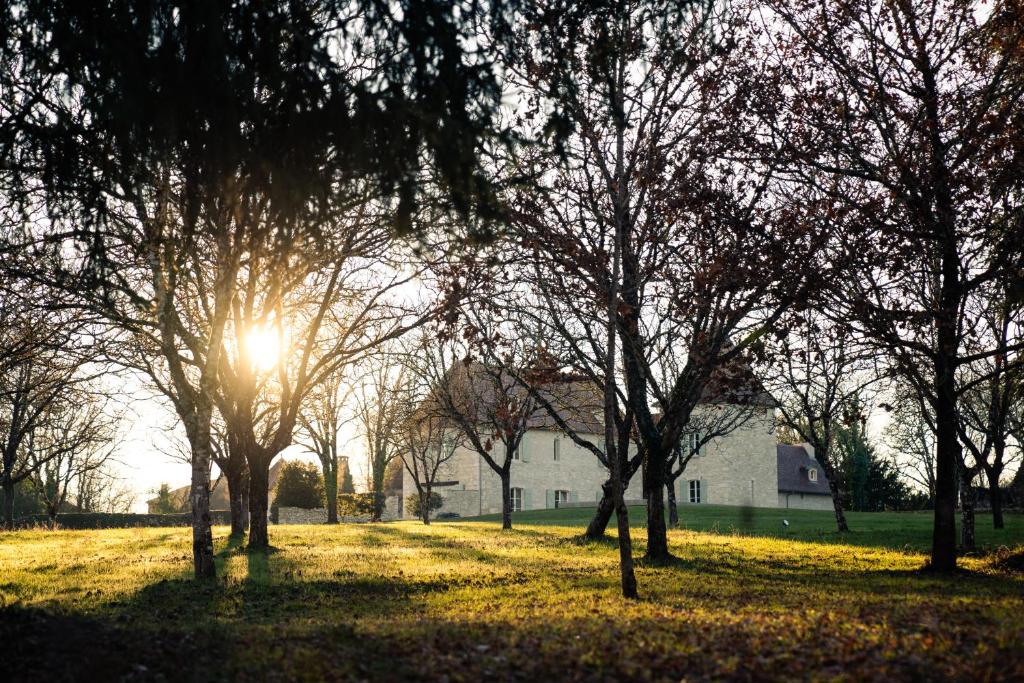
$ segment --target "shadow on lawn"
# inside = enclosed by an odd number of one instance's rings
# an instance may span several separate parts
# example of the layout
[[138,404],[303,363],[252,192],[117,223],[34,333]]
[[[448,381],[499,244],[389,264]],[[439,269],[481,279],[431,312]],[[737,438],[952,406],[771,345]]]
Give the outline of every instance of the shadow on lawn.
[[[848,625],[861,623],[857,610],[846,615],[826,609],[812,629],[802,624],[807,614],[787,602],[821,594],[854,596],[844,609],[873,594],[895,598],[869,601],[882,607],[909,595],[941,611],[944,620],[964,615],[949,597],[1012,592],[1015,585],[983,575],[940,580],[913,572],[869,569],[822,571],[820,564],[750,556],[738,551],[713,556],[692,543],[674,545],[681,558],[667,566],[642,566],[641,588],[655,604],[660,574],[687,574],[686,587],[698,586],[708,605],[718,605],[740,586],[751,588],[745,605],[775,605],[770,619],[754,612],[735,620],[726,611],[708,618],[708,609],[636,612],[621,622],[614,615],[634,608],[616,604],[610,612],[573,613],[575,606],[554,593],[541,630],[536,620],[463,614],[458,605],[431,611],[429,595],[459,589],[500,600],[503,583],[537,581],[541,568],[573,588],[595,585],[615,594],[614,554],[608,553],[608,572],[553,567],[545,557],[518,560],[509,568],[507,555],[481,550],[469,539],[387,525],[366,526],[351,541],[354,545],[419,547],[427,556],[454,561],[476,557],[506,571],[507,576],[481,577],[472,572],[418,577],[377,573],[364,567],[337,567],[333,575],[309,577],[299,547],[285,552],[246,552],[241,538],[229,538],[217,555],[219,580],[196,583],[187,572],[150,584],[128,599],[108,604],[93,616],[15,607],[0,611],[0,638],[14,668],[4,670],[6,680],[177,680],[348,679],[425,680],[453,673],[464,679],[638,678],[638,661],[652,678],[801,678],[801,671],[830,675],[863,671],[864,677],[931,678],[938,671],[955,671],[968,678],[971,667],[998,661],[1003,673],[1024,672],[1024,655],[1009,640],[977,661],[937,650],[905,651],[932,641],[910,637],[921,630],[916,610],[883,627],[904,629],[900,637],[862,642],[849,636]],[[562,553],[574,552],[567,537],[520,530],[523,535]],[[936,668],[928,658],[948,656],[954,669]],[[835,651],[836,641],[848,649]]]

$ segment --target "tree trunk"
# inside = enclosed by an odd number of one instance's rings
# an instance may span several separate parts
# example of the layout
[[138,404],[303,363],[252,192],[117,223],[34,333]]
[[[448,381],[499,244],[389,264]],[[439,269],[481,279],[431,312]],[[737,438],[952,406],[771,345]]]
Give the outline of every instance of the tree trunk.
[[211,456],[208,421],[204,439],[203,430],[199,430],[200,438],[192,445],[192,471],[190,493],[193,539],[194,576],[198,579],[215,579],[215,571],[210,511],[210,476]]
[[[599,540],[604,538],[606,529],[615,510],[614,497],[610,494],[611,478],[602,485],[602,496],[587,529],[585,536],[590,540]],[[627,489],[632,478],[636,473],[639,464],[627,459],[621,472],[622,485],[623,491]]]
[[430,525],[430,490],[420,491],[420,498],[421,518],[424,525]]
[[679,520],[677,503],[675,489],[675,481],[670,479],[666,483],[666,489],[669,512],[669,526],[676,529],[679,525]]
[[502,530],[512,529],[512,515],[510,493],[510,472],[506,470],[500,473],[502,496]]
[[972,552],[976,550],[975,531],[975,504],[970,472],[963,468],[961,478],[961,552]]
[[[955,521],[957,490],[957,469],[961,454],[957,431],[954,377],[950,360],[946,354],[940,353],[936,369],[936,396],[935,400],[936,424],[936,482],[933,539],[930,567],[933,571],[950,572],[956,570],[956,526]],[[956,341],[944,339],[949,335],[944,326],[939,327],[939,347],[955,348]]]
[[338,524],[338,508],[337,504],[338,488],[338,473],[336,465],[332,468],[325,468],[324,472],[325,478],[325,492],[327,511],[327,524]]
[[250,477],[249,497],[250,505],[250,533],[247,547],[251,550],[261,550],[269,548],[268,518],[269,506],[269,459],[259,458],[246,458],[249,463]]
[[612,515],[615,511],[615,506],[613,496],[609,495],[611,485],[611,481],[607,481],[602,487],[602,496],[599,502],[594,515],[589,524],[585,533],[585,537],[590,540],[599,540],[604,538],[606,529]]
[[14,499],[15,493],[15,486],[13,482],[8,481],[4,481],[2,486],[4,497],[3,513],[4,521],[4,527],[7,529],[14,529],[14,511],[15,503]]
[[628,510],[624,502],[623,489],[620,478],[613,473],[613,486],[617,486],[614,497],[618,536],[618,544],[620,555],[620,567],[622,592],[624,597],[632,599],[639,598],[632,554],[632,546],[628,516]]
[[652,449],[647,452],[649,457],[654,456],[645,471],[647,478],[647,551],[645,558],[649,561],[656,562],[667,562],[673,558],[668,549],[664,502],[664,491],[665,487],[664,474],[664,459]]
[[995,485],[990,487],[990,497],[993,522],[994,529],[1004,529],[1005,525],[1004,519],[1003,508],[1002,491],[997,481]]
[[994,468],[986,468],[986,474],[989,486],[989,495],[993,521],[993,525],[995,529],[1003,529],[1005,525],[1003,511],[1003,505],[1002,490],[999,485],[999,471]]
[[246,481],[244,468],[223,471],[227,483],[230,509],[231,536],[242,536],[246,533],[248,525],[246,503],[248,483]]
[[247,532],[250,525],[250,478],[246,467],[240,486],[241,513],[242,527]]
[[826,476],[829,476],[829,485],[838,532],[843,533],[848,532],[849,528],[845,516],[841,501],[841,494],[836,477],[826,472]]

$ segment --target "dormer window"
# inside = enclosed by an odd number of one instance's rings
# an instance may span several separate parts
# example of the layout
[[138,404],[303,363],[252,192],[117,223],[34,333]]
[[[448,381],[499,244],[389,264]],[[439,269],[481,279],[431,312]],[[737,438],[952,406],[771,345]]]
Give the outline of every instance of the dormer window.
[[808,471],[808,477],[811,482],[817,482],[817,469],[811,467]]

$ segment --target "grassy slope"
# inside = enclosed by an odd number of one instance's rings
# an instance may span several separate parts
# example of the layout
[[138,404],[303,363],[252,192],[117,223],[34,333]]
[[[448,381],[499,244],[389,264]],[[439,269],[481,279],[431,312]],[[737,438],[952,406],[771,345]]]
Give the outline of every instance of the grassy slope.
[[[843,535],[837,533],[833,514],[829,512],[789,509],[744,508],[714,505],[686,505],[680,507],[680,527],[694,531],[776,537],[796,540],[822,542],[837,542],[851,545],[896,548],[926,552],[931,548],[933,512],[897,513],[846,513],[851,532]],[[1010,514],[1006,516],[1006,529],[993,530],[990,514],[978,512],[976,522],[977,543],[984,549],[1024,543],[1024,514]],[[585,528],[593,513],[593,508],[569,508],[560,510],[541,510],[518,513],[517,517],[522,523],[534,525],[574,525]],[[646,527],[646,510],[641,507],[630,507],[631,527]],[[466,521],[500,522],[500,515],[489,515]],[[788,527],[783,525],[783,520],[790,522]]]
[[963,560],[968,572],[949,579],[919,574],[923,555],[883,548],[679,531],[669,532],[672,549],[682,560],[673,567],[639,567],[642,601],[631,603],[618,599],[614,545],[577,542],[579,525],[528,524],[530,513],[517,516],[520,529],[503,533],[490,523],[468,522],[422,526],[411,522],[377,525],[274,527],[271,532],[276,553],[249,556],[228,544],[225,528],[217,528],[220,580],[204,587],[189,581],[190,537],[187,528],[15,533],[0,536],[0,658],[15,663],[15,679],[106,678],[197,680],[228,677],[239,680],[349,678],[482,680],[587,679],[591,680],[832,677],[906,679],[1019,680],[1024,674],[1024,575],[1000,567],[1001,553]]

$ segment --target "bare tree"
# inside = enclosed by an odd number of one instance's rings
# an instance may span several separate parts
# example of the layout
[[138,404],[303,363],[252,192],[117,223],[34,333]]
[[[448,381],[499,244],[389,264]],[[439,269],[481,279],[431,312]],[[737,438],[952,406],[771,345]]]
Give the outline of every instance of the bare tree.
[[[448,420],[449,425],[460,432],[465,442],[498,476],[501,483],[502,529],[512,529],[511,490],[511,468],[526,432],[545,412],[524,382],[530,381],[534,364],[539,361],[537,354],[528,352],[530,339],[509,340],[501,344],[501,351],[489,346],[483,359],[474,359],[470,346],[444,341],[427,331],[406,354],[408,369],[429,387],[427,409]],[[478,328],[477,335],[493,340],[493,329],[490,334]]]
[[[4,496],[4,522],[7,527],[13,526],[14,489],[17,484],[37,475],[40,469],[56,459],[67,459],[69,451],[53,440],[60,439],[60,420],[69,419],[67,427],[76,426],[71,418],[77,404],[89,405],[96,390],[95,379],[105,371],[95,363],[99,350],[88,335],[88,325],[61,312],[23,307],[0,332],[4,340],[2,346],[18,347],[18,353],[6,356],[4,370],[0,375],[0,481]],[[74,446],[79,436],[69,435],[68,445]]]
[[[539,102],[549,90],[565,87],[565,115],[576,127],[563,146],[562,161],[546,175],[545,192],[517,196],[519,235],[533,267],[530,282],[553,330],[569,346],[581,373],[604,367],[601,387],[619,373],[623,382],[615,400],[627,403],[642,456],[647,510],[647,557],[654,562],[670,560],[663,507],[667,466],[713,371],[736,361],[749,363],[754,345],[792,302],[805,297],[810,272],[794,265],[809,260],[818,243],[811,225],[786,218],[794,207],[786,189],[774,183],[770,165],[733,163],[742,149],[738,127],[744,121],[730,112],[738,106],[725,55],[709,36],[709,26],[729,19],[710,12],[687,9],[664,13],[645,3],[631,3],[588,14],[583,9],[537,40],[560,47],[558,56],[568,68],[525,54],[523,81]],[[655,372],[666,347],[681,346],[686,360],[671,376]],[[603,327],[586,318],[614,310],[614,334],[619,337],[616,353],[611,357]],[[569,77],[562,68],[577,69]]]
[[903,477],[927,494],[929,505],[933,504],[935,492],[935,435],[914,396],[908,395],[906,391],[897,389],[893,405],[886,404],[890,414],[890,421],[886,428],[885,438],[888,448],[892,451],[895,464]]
[[848,329],[832,324],[824,317],[812,311],[806,311],[795,318],[779,336],[778,342],[781,352],[773,355],[776,362],[764,371],[768,388],[778,400],[778,409],[782,424],[795,432],[802,441],[810,444],[828,479],[838,532],[847,532],[849,528],[842,506],[839,463],[835,460],[832,448],[836,433],[841,424],[849,423],[854,404],[863,398],[865,388],[876,381],[877,376],[861,349],[855,346]]
[[[959,428],[961,441],[977,465],[986,475],[994,528],[1004,529],[1003,500],[1001,478],[1008,464],[1021,457],[1021,446],[1018,442],[1015,449],[1011,441],[1011,434],[1015,417],[1024,409],[1024,353],[1019,349],[1015,350],[1024,323],[1020,302],[1003,286],[995,290],[979,316],[981,324],[979,334],[986,342],[999,350],[996,354],[979,362],[977,367],[968,369],[968,387],[959,406]],[[978,377],[976,383],[971,383],[970,375]]]
[[707,399],[692,413],[679,444],[675,448],[666,463],[667,471],[665,477],[668,505],[669,525],[675,528],[679,523],[678,508],[675,491],[675,483],[685,471],[692,458],[701,456],[709,445],[720,439],[749,424],[764,412],[765,405],[760,396],[740,396],[725,395]]
[[751,49],[745,67],[752,100],[748,112],[761,120],[749,147],[757,154],[774,160],[781,174],[805,186],[817,222],[836,225],[842,237],[818,266],[841,269],[829,278],[833,286],[828,311],[849,324],[880,353],[890,358],[900,377],[935,414],[935,520],[930,567],[937,571],[952,572],[956,565],[955,513],[960,446],[958,406],[966,388],[957,380],[963,368],[1000,352],[997,348],[969,349],[977,301],[993,282],[1019,269],[1024,231],[1019,200],[1020,103],[1024,85],[1015,66],[1019,13],[1015,3],[997,2],[981,13],[974,3],[931,0],[917,2],[822,4],[768,0],[747,6],[755,28],[741,44]]
[[95,387],[88,388],[79,386],[72,396],[65,394],[61,400],[50,404],[44,415],[34,426],[28,436],[26,449],[33,473],[32,479],[41,495],[51,526],[56,526],[58,514],[75,491],[80,491],[82,483],[110,463],[116,446],[118,415],[112,413],[110,403],[95,392]]
[[128,482],[109,463],[81,474],[75,481],[74,505],[83,512],[131,513],[136,499],[136,494]]
[[398,454],[417,491],[421,519],[426,526],[430,523],[431,501],[438,478],[444,471],[445,466],[454,456],[457,450],[463,443],[463,437],[459,429],[447,417],[432,412],[429,402],[423,402],[423,395],[410,392],[403,397],[404,412],[395,438],[398,448]]
[[338,512],[337,499],[339,491],[339,438],[342,427],[356,417],[347,403],[355,390],[355,386],[345,386],[340,373],[323,382],[315,388],[298,418],[303,431],[299,441],[319,458],[324,478],[327,509],[327,523],[332,524],[338,523]]
[[403,444],[401,439],[408,420],[410,378],[405,368],[397,362],[398,358],[389,350],[366,358],[363,362],[362,376],[355,388],[355,419],[364,439],[368,464],[367,477],[368,488],[373,495],[372,521],[379,521],[383,515],[385,503],[384,480],[389,464],[401,455]]

